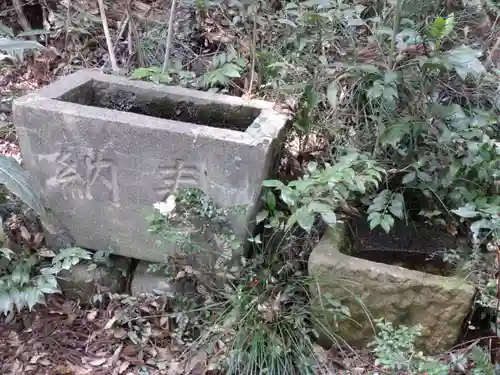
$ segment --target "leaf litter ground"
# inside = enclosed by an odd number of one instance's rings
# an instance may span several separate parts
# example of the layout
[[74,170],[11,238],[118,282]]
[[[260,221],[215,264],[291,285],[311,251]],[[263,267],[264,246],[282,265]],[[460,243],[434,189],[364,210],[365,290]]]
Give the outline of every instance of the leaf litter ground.
[[[171,375],[207,373],[206,356],[184,357],[186,348],[178,344],[171,334],[170,320],[165,311],[163,302],[158,298],[135,300],[128,296],[117,296],[95,306],[86,306],[58,295],[49,297],[46,306],[39,306],[32,312],[25,311],[0,320],[0,374],[164,374]],[[89,39],[70,37],[70,47],[61,53],[65,36],[51,40],[50,49],[61,52],[51,57],[36,55],[17,67],[0,67],[0,154],[20,159],[20,150],[12,124],[10,108],[13,98],[38,88],[52,81],[56,76],[65,74],[82,66],[100,68],[109,62],[101,29],[89,29],[97,45],[90,48]],[[344,355],[335,351],[326,351],[317,346],[318,355],[328,366],[333,374],[351,374],[386,373],[382,370],[373,368],[371,355],[364,353]],[[328,148],[322,139],[315,140],[310,150],[305,150],[299,139],[294,137],[287,145],[287,150],[282,160],[283,179],[294,179],[301,168],[307,161],[321,157],[321,151]],[[133,1],[133,14],[142,22],[154,14],[155,21],[165,23],[168,15],[168,5],[163,0],[155,1]],[[220,21],[225,16],[212,15],[211,19],[199,20],[208,41],[219,43],[230,43],[237,39]],[[125,18],[124,7],[117,2],[107,2],[107,13],[111,26],[118,35],[121,21]],[[99,17],[96,1],[73,1],[70,3],[94,17]],[[4,4],[0,6],[0,22],[17,18],[14,11]],[[118,56],[122,67],[128,59],[123,45],[116,44]],[[147,331],[147,340],[141,335]],[[52,5],[60,2],[48,0]],[[240,47],[245,47],[245,40]],[[198,60],[203,61],[202,55]]]

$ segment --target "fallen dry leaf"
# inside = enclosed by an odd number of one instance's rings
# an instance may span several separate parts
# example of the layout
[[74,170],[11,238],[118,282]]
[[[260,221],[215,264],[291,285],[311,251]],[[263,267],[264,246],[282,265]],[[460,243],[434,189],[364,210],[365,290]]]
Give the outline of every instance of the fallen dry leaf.
[[31,235],[27,229],[23,224],[19,229],[22,237],[24,241],[29,243],[31,238]]
[[117,369],[119,375],[123,373],[127,370],[130,365],[130,362],[126,361],[124,361],[119,365]]
[[123,343],[121,343],[117,349],[114,352],[112,356],[109,360],[109,366],[112,367],[116,364],[123,349]]
[[91,321],[95,320],[96,316],[97,317],[98,312],[97,310],[93,310],[87,314],[86,319],[91,322]]
[[108,321],[104,327],[105,330],[107,330],[111,328],[118,318],[116,315],[114,316]]
[[107,361],[107,358],[97,358],[99,359],[95,359],[89,362],[89,364],[95,367],[101,366],[103,364]]

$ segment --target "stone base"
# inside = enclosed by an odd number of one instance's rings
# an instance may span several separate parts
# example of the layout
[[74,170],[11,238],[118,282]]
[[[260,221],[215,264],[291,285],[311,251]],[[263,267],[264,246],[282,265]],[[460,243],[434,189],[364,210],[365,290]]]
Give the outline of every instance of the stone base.
[[[344,228],[340,226],[336,229],[329,231],[314,249],[309,260],[309,274],[313,279],[311,291],[315,297],[313,304],[313,314],[337,335],[351,345],[361,347],[372,341],[374,336],[373,319],[384,318],[396,325],[414,326],[418,324],[422,325],[422,335],[416,344],[419,348],[429,354],[439,353],[453,346],[458,339],[462,325],[471,307],[475,289],[462,278],[454,277],[443,277],[353,257],[340,252],[346,242]],[[328,293],[350,309],[351,318],[336,322],[332,313],[327,311],[327,301],[323,297]]]
[[167,276],[164,268],[154,272],[148,272],[150,266],[155,264],[150,262],[140,261],[137,265],[131,283],[131,294],[134,296],[138,296],[145,293],[148,294],[174,294],[176,291],[176,286],[170,281],[170,277]]
[[126,289],[130,264],[130,259],[116,256],[111,256],[111,265],[98,265],[95,269],[89,268],[90,263],[86,262],[81,263],[74,266],[68,271],[63,271],[59,273],[58,278],[59,285],[64,295],[73,299],[78,299],[85,302],[90,301],[95,294],[108,292],[115,293],[123,293]]

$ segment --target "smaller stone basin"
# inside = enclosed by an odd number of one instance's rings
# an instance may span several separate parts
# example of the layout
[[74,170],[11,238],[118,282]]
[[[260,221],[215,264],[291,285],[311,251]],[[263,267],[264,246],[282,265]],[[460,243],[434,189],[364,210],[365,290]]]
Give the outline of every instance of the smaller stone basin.
[[[470,309],[474,294],[474,288],[466,279],[438,266],[438,272],[434,272],[436,264],[431,262],[433,273],[408,268],[421,269],[422,253],[398,252],[407,256],[392,257],[396,249],[387,249],[386,255],[376,251],[370,251],[384,243],[376,232],[355,231],[355,237],[349,226],[339,224],[336,228],[328,230],[311,254],[309,261],[309,273],[314,282],[310,289],[313,295],[313,313],[329,330],[354,347],[362,347],[372,341],[374,336],[374,319],[384,318],[396,325],[414,326],[418,324],[422,325],[422,334],[417,343],[418,348],[429,354],[439,353],[453,346],[459,338],[460,331]],[[335,321],[335,317],[320,307],[325,303],[321,297],[327,293],[332,297],[339,300],[350,309],[351,319]],[[420,239],[406,243],[410,251],[412,244],[429,243],[429,238],[422,234]],[[324,344],[330,344],[324,333],[320,333]],[[406,238],[402,231],[396,232],[404,242]],[[371,241],[364,247],[360,248],[360,241]]]

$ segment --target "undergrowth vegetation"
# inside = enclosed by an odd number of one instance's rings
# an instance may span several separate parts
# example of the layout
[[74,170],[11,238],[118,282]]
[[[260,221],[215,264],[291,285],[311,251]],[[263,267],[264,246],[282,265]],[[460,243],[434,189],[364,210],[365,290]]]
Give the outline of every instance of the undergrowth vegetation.
[[[232,93],[259,96],[281,101],[279,108],[293,114],[294,133],[301,149],[294,155],[302,168],[296,181],[267,181],[263,184],[278,194],[264,193],[265,208],[256,218],[272,232],[283,230],[295,241],[298,228],[306,236],[320,223],[334,226],[338,219],[361,214],[368,220],[371,230],[378,227],[389,233],[397,220],[405,221],[420,220],[442,227],[444,231],[469,238],[470,249],[451,249],[443,256],[474,275],[473,279],[481,293],[478,302],[492,311],[492,324],[496,327],[496,264],[499,202],[498,197],[499,158],[498,133],[498,71],[495,67],[498,47],[487,33],[481,33],[480,26],[489,25],[489,30],[496,31],[496,19],[493,24],[489,17],[497,8],[417,2],[365,3],[361,4],[313,0],[301,2],[285,1],[277,10],[268,2],[234,2],[232,7],[223,7],[214,3],[199,5],[198,12],[219,12],[225,16],[227,26],[220,31],[233,43],[217,44],[222,48],[212,53],[207,70],[200,75],[183,59],[176,59],[175,69],[166,72],[158,68],[139,68],[131,75],[136,78]],[[391,326],[381,325],[375,345],[380,364],[395,371],[448,373],[452,366],[466,366],[450,363],[445,365],[414,353],[412,341],[418,330],[392,331]],[[248,339],[238,345],[259,358],[273,358],[271,354],[260,357],[261,346]],[[384,347],[384,343],[402,341],[407,336],[406,349]],[[263,344],[265,338],[255,331],[253,337]],[[395,341],[385,337],[389,331],[396,336]],[[262,270],[273,269],[269,264],[260,264]],[[245,329],[241,321],[236,336]],[[343,313],[340,302],[333,303]],[[273,335],[281,329],[276,326]]]
[[[172,294],[176,305],[176,337],[193,355],[203,349],[209,354],[210,369],[230,374],[326,374],[316,341],[322,324],[311,312],[311,286],[322,281],[309,278],[306,259],[326,227],[356,215],[365,217],[371,228],[391,232],[396,221],[422,220],[455,235],[467,237],[470,247],[448,250],[443,258],[466,270],[479,291],[476,302],[487,309],[492,329],[498,334],[498,274],[500,214],[499,74],[498,8],[492,1],[481,4],[421,1],[357,2],[315,0],[299,1],[232,1],[230,5],[222,1],[196,1],[194,5],[178,5],[179,20],[172,37],[164,26],[148,27],[133,52],[143,66],[134,65],[131,78],[276,101],[276,109],[289,114],[293,121],[289,145],[283,154],[280,179],[264,181],[263,208],[255,218],[258,230],[246,239],[230,230],[230,215],[247,215],[242,207],[233,212],[219,208],[199,190],[187,190],[156,204],[150,230],[183,251],[166,265],[151,267],[164,270],[178,290]],[[453,359],[429,358],[413,347],[420,327],[395,327],[389,322],[379,321],[373,347],[377,365],[389,373],[446,375],[452,371],[477,374],[495,374],[488,355],[478,346]],[[20,287],[36,285],[43,294],[55,291],[55,273],[89,255],[77,248],[59,252],[45,268],[36,267],[39,258],[28,257],[10,267],[8,275],[1,279],[0,312],[41,302],[41,295]],[[322,307],[340,322],[349,318],[349,311],[335,296],[321,295]],[[12,49],[29,48],[30,44],[20,44],[13,32],[5,29],[0,46],[14,60]],[[330,332],[330,341],[342,347],[343,339]],[[213,254],[200,244],[210,237]],[[168,54],[164,46],[170,36],[174,50]],[[3,250],[2,256],[10,261],[11,251]],[[171,54],[167,70],[163,58]]]

